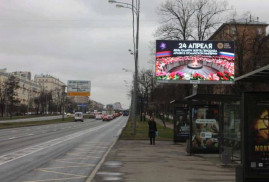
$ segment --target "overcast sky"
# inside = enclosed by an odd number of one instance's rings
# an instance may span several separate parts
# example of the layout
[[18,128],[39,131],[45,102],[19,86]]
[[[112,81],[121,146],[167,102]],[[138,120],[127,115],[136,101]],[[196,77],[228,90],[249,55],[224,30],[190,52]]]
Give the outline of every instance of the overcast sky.
[[[65,83],[69,80],[91,80],[92,84],[91,95],[91,99],[106,104],[117,102],[121,102],[125,108],[129,106],[130,100],[127,96],[127,92],[130,86],[134,67],[134,60],[127,50],[133,48],[132,41],[132,18],[130,10],[122,8],[116,8],[114,4],[109,4],[107,0],[0,0],[0,68],[7,68],[8,72],[17,71],[31,71],[32,75],[39,74],[49,74],[60,79]],[[153,33],[159,24],[156,8],[162,2],[166,0],[141,0],[140,36],[139,53],[139,62],[140,68],[151,68],[154,66],[149,64],[150,56],[149,42],[155,40]],[[260,21],[269,22],[268,10],[269,4],[269,0],[229,0],[229,5],[234,7],[238,13],[249,11],[255,16],[259,16]],[[120,1],[130,3],[132,0],[122,0]],[[123,71],[122,68],[130,70],[130,72]]]

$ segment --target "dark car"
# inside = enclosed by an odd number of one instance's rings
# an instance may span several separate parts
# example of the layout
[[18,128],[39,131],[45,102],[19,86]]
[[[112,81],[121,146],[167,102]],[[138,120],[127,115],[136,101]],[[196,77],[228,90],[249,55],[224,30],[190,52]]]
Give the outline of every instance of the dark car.
[[123,111],[123,116],[129,116],[129,112],[130,111],[127,110]]

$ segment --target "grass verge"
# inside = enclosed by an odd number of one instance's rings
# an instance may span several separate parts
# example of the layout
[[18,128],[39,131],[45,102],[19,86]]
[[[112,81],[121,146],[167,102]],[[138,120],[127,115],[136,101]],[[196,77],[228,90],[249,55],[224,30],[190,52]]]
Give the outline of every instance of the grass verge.
[[74,118],[72,117],[68,117],[70,118],[65,118],[65,119],[63,122],[62,119],[49,120],[45,121],[38,121],[22,122],[14,122],[0,123],[0,129],[10,128],[21,127],[32,126],[41,125],[54,124],[61,123],[70,122],[74,121]]
[[[148,140],[148,120],[142,122],[139,120],[137,120],[136,135],[133,135],[132,132],[132,122],[129,120],[120,137],[120,139],[125,140]],[[173,140],[173,130],[169,128],[165,128],[157,123],[158,137],[157,135],[156,140]]]

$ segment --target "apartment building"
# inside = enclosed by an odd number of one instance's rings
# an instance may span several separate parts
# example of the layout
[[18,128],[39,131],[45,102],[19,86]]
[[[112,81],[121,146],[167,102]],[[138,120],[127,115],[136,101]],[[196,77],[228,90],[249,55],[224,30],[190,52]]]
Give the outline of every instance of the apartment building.
[[266,32],[267,24],[268,23],[251,20],[247,20],[241,21],[232,20],[232,21],[222,24],[213,34],[208,40],[235,41],[235,54],[236,58],[235,65],[235,72],[236,76],[238,76],[254,70],[269,64],[269,56],[268,52],[269,46],[269,37]]
[[[255,21],[248,19],[250,20],[239,21],[233,20],[229,22],[222,24],[213,34],[208,40],[234,41],[235,47],[235,76],[237,77],[259,68],[269,64],[269,37],[266,31],[268,24],[264,22]],[[248,91],[263,90],[269,87],[262,84],[256,84],[255,86],[247,84],[244,84],[244,87],[243,87],[236,84],[232,86],[215,85],[213,90],[210,92],[217,94],[235,94],[235,92]]]
[[33,98],[39,96],[41,89],[40,85],[38,85],[35,81],[31,80],[31,73],[29,72],[24,72],[20,71],[9,73],[8,74],[7,69],[0,69],[0,83],[4,83],[9,77],[9,76],[14,75],[17,79],[19,83],[19,88],[16,90],[17,94],[17,98],[20,102],[22,104],[29,105],[30,103],[31,98]]
[[52,91],[52,94],[53,100],[60,100],[60,99],[62,96],[63,91],[65,90],[66,84],[65,84],[61,81],[59,79],[47,74],[42,74],[40,75],[35,75],[34,80],[40,86],[42,90],[47,91]]

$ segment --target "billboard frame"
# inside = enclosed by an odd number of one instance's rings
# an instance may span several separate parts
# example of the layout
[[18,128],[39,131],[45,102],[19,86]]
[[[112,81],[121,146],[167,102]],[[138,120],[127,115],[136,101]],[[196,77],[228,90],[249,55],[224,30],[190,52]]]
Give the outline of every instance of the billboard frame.
[[[158,83],[181,84],[217,84],[230,85],[235,83],[235,72],[234,74],[235,68],[235,55],[235,48],[234,41],[216,41],[214,40],[206,41],[184,40],[186,41],[174,40],[156,40],[155,68],[155,74],[156,80]],[[183,59],[188,56],[193,57],[202,67],[210,65],[206,63],[203,63],[207,61],[202,62],[197,58],[200,56],[209,57],[213,59],[213,57],[217,57],[218,59],[225,60],[225,63],[223,60],[216,69],[216,62],[212,61],[210,69],[211,68],[216,71],[211,74],[203,75],[199,74],[204,77],[202,78],[192,76],[198,72],[194,71],[202,68],[189,68],[189,64],[191,63],[191,60],[185,60],[180,62],[185,62],[185,64],[180,63],[176,66],[172,66],[177,62],[175,61],[171,63],[166,64],[163,66],[164,63],[160,61],[161,64],[159,68],[163,69],[167,69],[162,71],[158,70],[157,65],[158,58],[176,58],[178,57]],[[201,44],[210,43],[214,44],[214,49],[217,54],[213,55],[207,54],[209,55],[203,54],[187,54],[184,51],[184,56],[174,50],[180,50],[170,45],[167,46],[168,47],[170,46],[170,49],[162,52],[158,52],[163,42],[166,44],[169,44],[166,42],[173,42],[170,44],[179,44],[183,43],[194,44]],[[170,70],[183,66],[187,66],[189,70],[193,70],[187,73],[183,71],[182,73],[194,78],[184,79],[180,79],[184,77],[183,76],[179,79],[170,79],[170,73],[176,72]],[[217,44],[229,44],[230,48],[219,48]],[[231,52],[222,52],[221,49],[223,49]],[[220,71],[223,75],[217,75]],[[233,60],[228,62],[227,57],[231,59],[229,60]],[[165,77],[169,77],[169,79],[162,79]],[[199,48],[195,48],[192,50],[196,50]],[[232,56],[228,55],[231,54]]]

